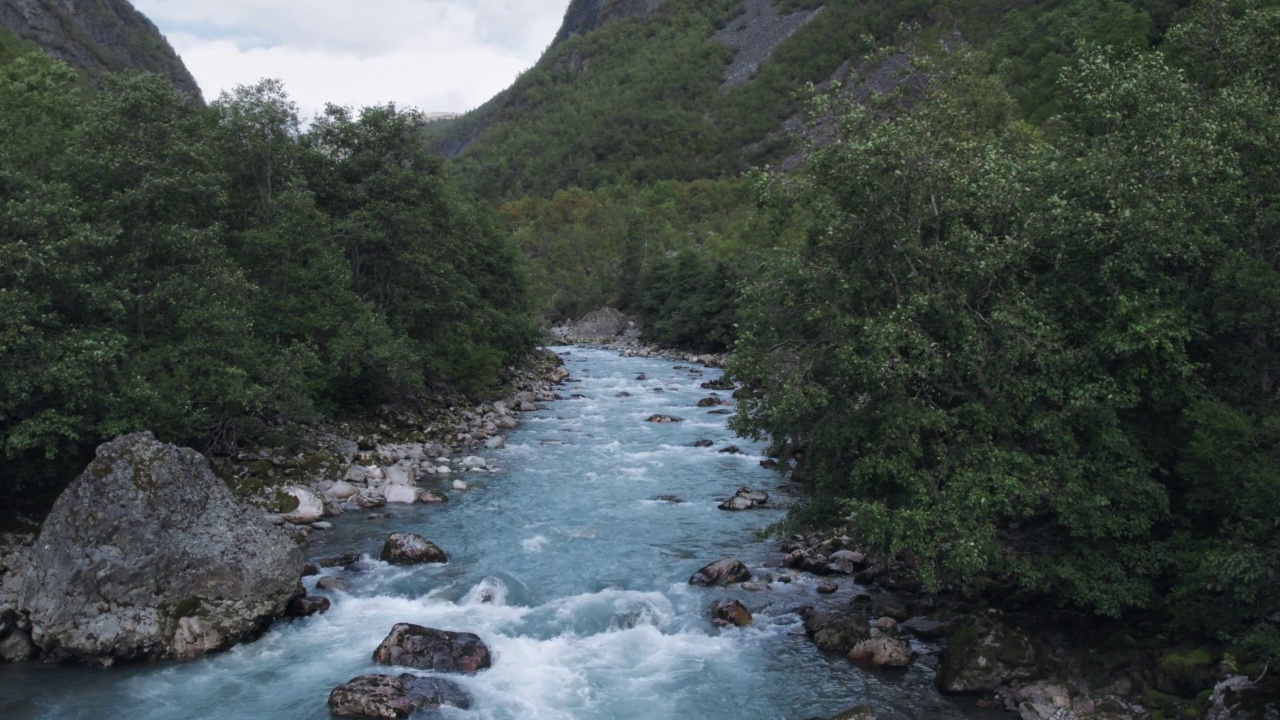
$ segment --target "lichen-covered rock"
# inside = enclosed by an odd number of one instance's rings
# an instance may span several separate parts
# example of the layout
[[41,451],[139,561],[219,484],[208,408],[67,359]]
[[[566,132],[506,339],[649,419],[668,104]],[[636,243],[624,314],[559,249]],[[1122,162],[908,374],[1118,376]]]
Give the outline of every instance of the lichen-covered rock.
[[404,666],[440,672],[473,673],[491,666],[491,657],[489,649],[477,635],[439,630],[405,623],[395,625],[389,634],[374,652],[373,659],[377,664]]
[[435,544],[418,535],[410,533],[392,533],[385,542],[380,554],[380,559],[394,565],[403,565],[437,563],[448,563],[448,558],[445,552]]
[[195,657],[257,636],[296,594],[303,565],[300,549],[288,534],[268,523],[261,514],[237,502],[203,456],[193,450],[160,443],[149,432],[123,436],[99,447],[95,459],[57,500],[33,549],[23,554],[18,573],[18,609],[30,619],[32,639],[48,660],[73,659],[103,664],[119,660]]
[[836,612],[818,611],[811,608],[803,608],[801,613],[806,633],[820,649],[837,652],[848,653],[856,645],[868,637],[870,626],[867,618],[864,614],[853,612]]
[[854,664],[875,670],[887,667],[907,667],[911,662],[911,652],[907,642],[901,639],[884,635],[858,642],[849,652],[847,656],[848,660]]
[[1036,652],[1029,638],[1019,630],[1001,621],[997,615],[968,616],[956,624],[949,646],[943,654],[936,678],[938,688],[945,693],[969,694],[990,692],[1013,681],[1029,679],[1036,674]]
[[739,601],[731,599],[721,599],[713,604],[710,609],[710,613],[713,623],[719,626],[726,626],[747,627],[753,623],[752,613]]
[[391,720],[407,718],[420,711],[436,708],[445,705],[465,709],[470,708],[471,700],[465,691],[449,681],[437,678],[424,678],[409,674],[404,674],[397,677],[386,675],[368,675],[357,677],[332,691],[328,701],[329,709],[335,716],[351,718],[373,718]]
[[750,580],[751,574],[742,562],[735,558],[725,558],[708,565],[696,572],[689,580],[689,584],[706,587],[711,586],[723,586]]

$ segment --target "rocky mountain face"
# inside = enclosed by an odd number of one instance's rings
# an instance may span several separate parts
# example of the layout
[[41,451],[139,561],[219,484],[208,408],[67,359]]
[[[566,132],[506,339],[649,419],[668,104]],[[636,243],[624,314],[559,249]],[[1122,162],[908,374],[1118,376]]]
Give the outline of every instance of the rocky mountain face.
[[90,83],[96,85],[99,77],[112,72],[131,70],[153,72],[166,76],[181,93],[200,98],[199,86],[179,57],[154,25],[126,0],[0,0],[0,25],[16,38],[42,49],[50,55],[64,61],[84,74]]
[[633,17],[648,17],[662,4],[662,0],[572,0],[562,25],[553,42],[553,46],[576,36],[586,35],[614,19]]

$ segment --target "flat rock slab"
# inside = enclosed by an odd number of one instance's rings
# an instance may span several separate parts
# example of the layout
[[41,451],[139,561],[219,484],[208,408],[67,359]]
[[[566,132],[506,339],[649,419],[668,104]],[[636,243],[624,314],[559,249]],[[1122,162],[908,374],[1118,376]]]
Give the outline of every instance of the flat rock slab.
[[440,672],[473,673],[491,666],[491,654],[484,642],[476,634],[444,631],[406,623],[396,625],[373,654],[373,659],[376,664],[404,666]]

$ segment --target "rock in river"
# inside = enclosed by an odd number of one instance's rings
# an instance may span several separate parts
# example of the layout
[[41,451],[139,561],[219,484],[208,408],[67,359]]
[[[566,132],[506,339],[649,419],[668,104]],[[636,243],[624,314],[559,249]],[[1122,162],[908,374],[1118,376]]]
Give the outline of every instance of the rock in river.
[[719,626],[727,626],[746,627],[753,623],[752,613],[739,601],[731,599],[723,599],[714,603],[709,610],[713,623]]
[[149,432],[122,436],[97,448],[97,457],[57,500],[33,548],[21,557],[17,574],[19,609],[30,618],[32,639],[48,660],[74,659],[106,665],[118,660],[191,658],[256,637],[296,594],[303,565],[300,549],[286,532],[268,523],[259,512],[239,504],[197,451],[160,443]]
[[737,558],[725,558],[708,565],[696,572],[689,580],[689,584],[700,586],[730,585],[734,583],[748,581],[751,577],[750,571]]
[[374,652],[373,659],[377,664],[405,666],[440,672],[473,673],[490,667],[491,659],[489,649],[476,634],[444,631],[405,623],[395,625],[387,637]]
[[386,675],[366,675],[355,678],[331,692],[328,702],[330,711],[337,717],[392,719],[407,718],[420,711],[433,709],[445,705],[466,709],[470,707],[472,701],[465,691],[453,683],[439,678],[426,678],[404,673],[398,677]]
[[448,563],[448,558],[445,552],[433,543],[418,535],[410,533],[392,533],[385,542],[378,558],[393,565],[405,565],[435,563]]

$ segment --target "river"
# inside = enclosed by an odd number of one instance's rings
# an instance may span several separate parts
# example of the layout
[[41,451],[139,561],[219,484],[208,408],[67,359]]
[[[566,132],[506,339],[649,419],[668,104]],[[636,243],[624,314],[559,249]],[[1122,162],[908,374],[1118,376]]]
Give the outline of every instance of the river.
[[[357,675],[388,671],[371,663],[371,653],[396,622],[479,633],[493,651],[494,667],[476,675],[453,678],[475,698],[470,711],[443,710],[440,717],[483,720],[704,719],[746,720],[823,718],[856,704],[874,704],[883,718],[968,718],[965,706],[934,691],[930,657],[921,657],[906,671],[871,673],[815,649],[792,610],[799,605],[846,602],[853,587],[848,579],[831,599],[815,594],[816,579],[806,576],[763,592],[689,586],[687,577],[709,561],[733,554],[755,569],[780,557],[775,544],[756,535],[783,515],[783,510],[719,511],[716,503],[743,485],[764,489],[783,502],[788,494],[777,474],[760,468],[762,446],[734,438],[723,417],[694,406],[710,393],[699,386],[720,372],[657,359],[624,358],[602,348],[559,348],[572,374],[561,394],[583,396],[550,403],[510,435],[506,449],[486,453],[499,474],[467,474],[469,492],[447,491],[449,504],[390,507],[390,516],[370,521],[363,512],[337,518],[333,530],[312,533],[311,557],[358,549],[373,558],[391,531],[417,532],[439,544],[452,557],[449,565],[402,568],[369,561],[366,572],[324,571],[344,575],[350,591],[326,593],[334,607],[324,615],[278,623],[260,640],[198,662],[100,669],[31,666],[0,668],[0,718],[172,720],[180,718],[318,720],[330,717],[325,705],[329,690]],[[707,606],[725,596],[738,598],[756,613],[754,627],[718,630],[707,619]],[[663,425],[645,422],[655,412],[680,416],[684,422]],[[740,456],[717,452],[732,443],[744,450]],[[712,448],[692,447],[700,437],[714,441]],[[678,496],[683,502],[658,501],[664,495]]]

